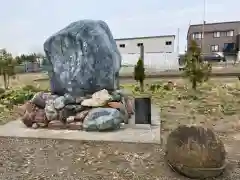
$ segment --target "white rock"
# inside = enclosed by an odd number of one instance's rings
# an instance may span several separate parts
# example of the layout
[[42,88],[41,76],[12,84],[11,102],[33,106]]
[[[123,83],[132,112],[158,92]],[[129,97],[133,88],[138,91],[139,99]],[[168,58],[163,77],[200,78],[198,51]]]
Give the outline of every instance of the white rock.
[[73,116],[69,116],[67,119],[67,123],[70,123],[74,121],[75,117]]
[[81,104],[82,106],[93,107],[99,107],[105,105],[107,101],[111,99],[111,96],[106,89],[104,89],[102,90],[97,92],[93,94],[91,99],[87,99],[83,100]]
[[32,128],[35,129],[36,129],[40,126],[37,125],[37,123],[33,123],[35,124],[32,124]]

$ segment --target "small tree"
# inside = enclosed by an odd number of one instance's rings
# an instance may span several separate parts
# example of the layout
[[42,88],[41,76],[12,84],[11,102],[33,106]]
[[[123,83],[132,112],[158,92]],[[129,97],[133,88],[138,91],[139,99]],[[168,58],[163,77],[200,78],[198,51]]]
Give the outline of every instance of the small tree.
[[185,62],[184,73],[185,77],[189,78],[192,84],[192,87],[195,91],[198,83],[201,83],[208,80],[210,74],[212,69],[211,64],[204,62],[204,60],[201,55],[201,50],[197,44],[196,41],[192,40],[188,49],[185,56]]
[[143,61],[140,57],[137,63],[137,65],[135,65],[134,72],[134,79],[138,82],[140,83],[140,89],[142,93],[144,90],[144,84],[145,74],[145,70],[144,66]]
[[12,53],[8,53],[5,49],[1,49],[3,50],[0,50],[0,75],[2,75],[4,83],[5,90],[6,89],[8,89],[9,85],[9,83],[10,77],[15,75],[15,69],[16,63],[14,59],[11,54]]
[[30,54],[23,54],[19,56],[16,57],[16,61],[17,59],[18,63],[27,62],[35,62],[38,60],[36,59],[40,57],[40,54],[32,53]]
[[23,62],[22,58],[20,57],[22,56],[16,56],[15,59],[17,63],[18,64],[22,64]]

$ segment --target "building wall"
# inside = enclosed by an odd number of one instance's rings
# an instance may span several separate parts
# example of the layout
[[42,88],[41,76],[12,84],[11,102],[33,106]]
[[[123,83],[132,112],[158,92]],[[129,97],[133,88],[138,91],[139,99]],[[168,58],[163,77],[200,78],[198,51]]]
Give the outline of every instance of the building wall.
[[[231,37],[224,36],[217,38],[213,38],[213,33],[209,33],[207,31],[204,35],[205,39],[204,37],[204,45],[202,49],[203,52],[207,54],[213,53],[212,49],[211,49],[213,45],[217,45],[218,47],[218,51],[216,52],[223,52],[225,42],[226,43],[235,43],[236,39],[236,36],[235,35]],[[202,39],[195,39],[200,46],[201,46]]]
[[[116,39],[116,42],[118,47],[121,54],[133,54],[138,53],[140,52],[140,48],[138,45],[138,43],[143,43],[144,47],[144,52],[147,53],[169,53],[174,52],[174,44],[175,36],[164,36],[162,37],[158,37],[142,38]],[[170,45],[166,45],[166,42],[171,42],[171,44]],[[125,45],[125,47],[119,47],[122,46]]]
[[[174,70],[178,70],[179,68],[178,54],[176,52],[174,53],[145,53],[144,56],[144,64],[146,68],[154,69],[158,71]],[[138,60],[140,56],[140,54],[122,54],[122,65],[128,66],[132,67],[136,65]]]
[[[240,26],[240,22],[224,22],[220,23],[204,24],[204,45],[202,49],[203,53],[209,54],[213,53],[212,49],[211,48],[212,45],[218,45],[219,47],[219,51],[217,52],[222,52],[224,47],[224,44],[227,43],[237,43],[237,35],[239,34]],[[202,30],[202,25],[191,25],[189,28],[187,36],[188,45],[189,45],[191,40],[194,39],[201,47],[202,39],[203,38],[197,39],[199,38],[193,38],[193,35],[195,33],[201,33],[203,29]],[[228,32],[229,31],[233,31],[233,36],[226,36],[226,32]],[[214,37],[214,32],[220,32],[220,37]]]

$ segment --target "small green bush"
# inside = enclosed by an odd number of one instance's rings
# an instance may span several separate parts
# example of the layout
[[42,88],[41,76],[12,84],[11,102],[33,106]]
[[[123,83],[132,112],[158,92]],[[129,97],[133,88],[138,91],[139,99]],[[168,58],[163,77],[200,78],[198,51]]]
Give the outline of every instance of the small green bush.
[[159,84],[151,84],[149,88],[150,91],[154,92],[160,89],[161,87],[161,85]]
[[14,105],[22,104],[27,101],[30,100],[34,96],[35,92],[30,91],[18,90],[15,90],[11,91],[9,94],[9,91],[2,100],[2,104],[7,104],[5,103],[9,104],[7,103]]
[[142,92],[144,91],[144,87],[145,71],[144,64],[142,59],[140,57],[139,59],[136,66],[134,68],[134,79],[138,82],[140,83],[140,88]]
[[187,52],[185,58],[184,76],[188,78],[192,84],[192,89],[196,89],[198,83],[201,83],[208,80],[210,73],[211,75],[212,68],[211,64],[207,63],[204,63],[204,59],[203,59],[201,54],[201,50],[196,42],[197,41],[192,40]]
[[20,89],[10,90],[8,90],[2,93],[0,93],[0,104],[7,106],[9,108],[13,107],[13,105],[16,105],[25,103],[27,101],[31,100],[36,93],[41,91],[41,90],[31,85],[28,85]]
[[136,92],[140,92],[140,90],[139,86],[134,86],[134,91]]

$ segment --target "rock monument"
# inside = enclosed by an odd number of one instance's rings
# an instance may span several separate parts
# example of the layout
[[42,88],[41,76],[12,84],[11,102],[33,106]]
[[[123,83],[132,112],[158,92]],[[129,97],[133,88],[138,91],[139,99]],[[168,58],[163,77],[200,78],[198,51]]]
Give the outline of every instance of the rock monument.
[[180,126],[172,132],[170,134],[167,140],[166,151],[166,158],[170,166],[176,171],[188,177],[193,178],[197,178],[201,179],[219,176],[224,170],[226,165],[225,158],[226,154],[224,146],[222,142],[215,134],[211,129],[200,126],[193,126],[183,125],[185,126]]
[[54,94],[63,95],[66,93],[76,96],[83,96],[87,94],[92,94],[100,90],[105,89],[109,91],[113,91],[119,88],[118,77],[121,65],[121,57],[114,39],[109,28],[106,23],[102,21],[84,20],[72,23],[49,38],[48,38],[44,44],[44,49],[47,59],[52,67],[49,71],[49,75],[51,84],[51,90]]
[[44,45],[44,50],[46,54],[47,62],[50,66],[48,73],[50,81],[50,86],[51,92],[41,92],[36,94],[31,101],[26,103],[24,107],[22,121],[27,127],[37,128],[42,127],[50,127],[59,122],[67,128],[75,126],[75,129],[82,129],[88,131],[97,131],[112,130],[120,128],[120,124],[124,122],[127,123],[129,118],[133,112],[132,104],[132,100],[119,90],[119,71],[121,67],[121,57],[114,39],[106,23],[102,21],[86,20],[83,20],[72,23],[47,39]]

